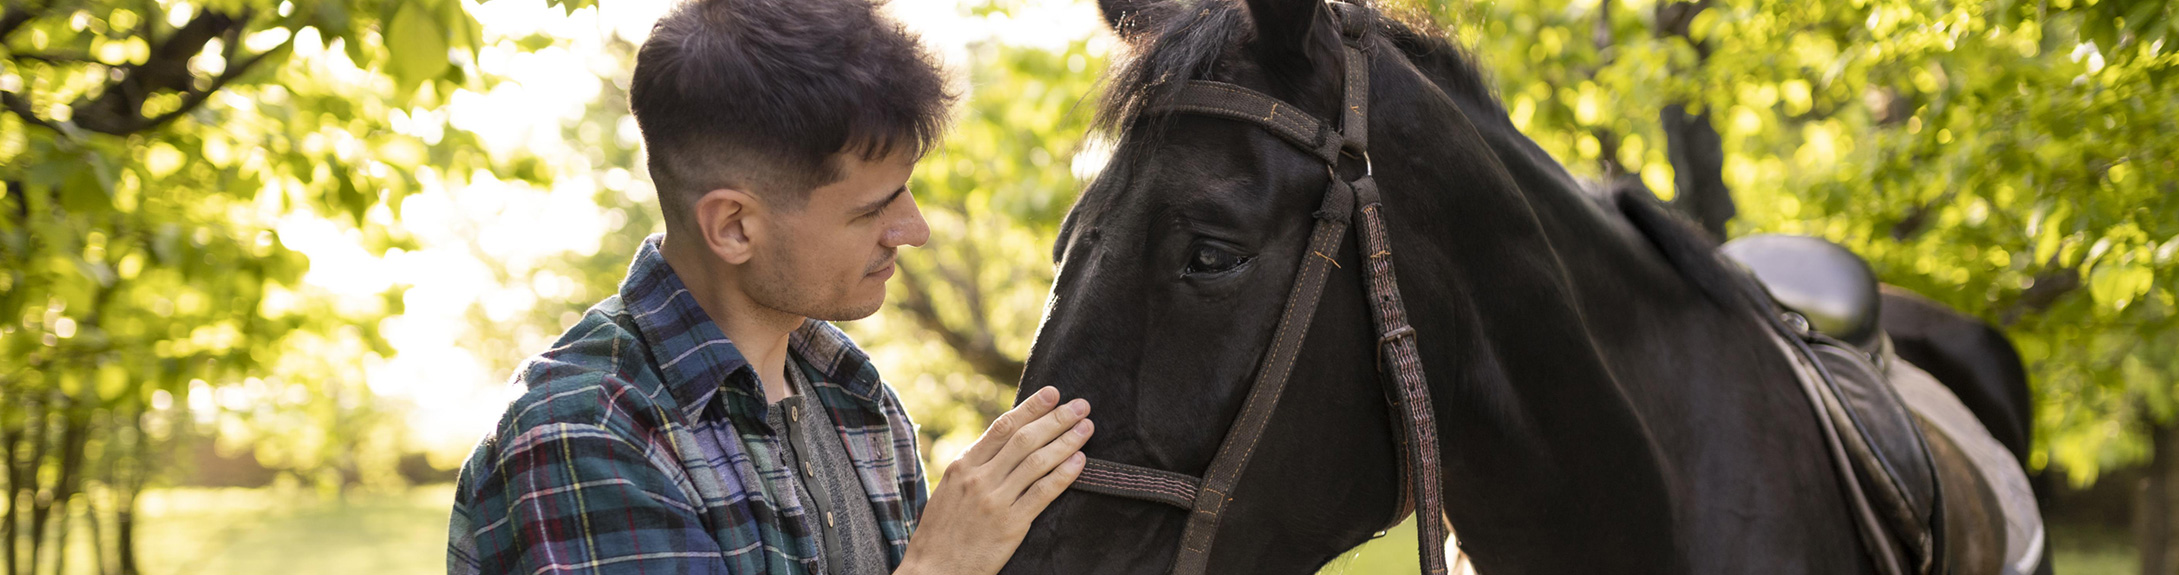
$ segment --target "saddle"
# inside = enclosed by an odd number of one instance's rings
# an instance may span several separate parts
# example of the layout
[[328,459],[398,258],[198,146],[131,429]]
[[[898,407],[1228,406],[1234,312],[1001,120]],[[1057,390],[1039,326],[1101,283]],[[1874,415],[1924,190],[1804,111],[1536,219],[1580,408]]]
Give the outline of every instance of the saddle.
[[1878,282],[1866,262],[1841,246],[1817,238],[1763,234],[1735,240],[1720,248],[1722,255],[1749,271],[1749,289],[1776,305],[1771,322],[1774,339],[1793,359],[1803,387],[1824,417],[1820,418],[1865,544],[1876,557],[1880,571],[1895,575],[1944,573],[1941,484],[1927,442],[1913,412],[1887,377],[1887,362],[1896,361],[1878,325]]

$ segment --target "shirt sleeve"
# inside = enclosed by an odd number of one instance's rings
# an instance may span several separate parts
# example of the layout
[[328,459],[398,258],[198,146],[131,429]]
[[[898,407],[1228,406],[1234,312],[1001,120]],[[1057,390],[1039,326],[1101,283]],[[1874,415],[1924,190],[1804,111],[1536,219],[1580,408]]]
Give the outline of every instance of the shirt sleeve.
[[563,422],[538,425],[480,452],[463,471],[452,524],[449,573],[548,575],[559,573],[606,574],[724,574],[728,571],[720,549],[700,518],[702,505],[671,464],[671,451],[662,439],[632,438],[607,426]]

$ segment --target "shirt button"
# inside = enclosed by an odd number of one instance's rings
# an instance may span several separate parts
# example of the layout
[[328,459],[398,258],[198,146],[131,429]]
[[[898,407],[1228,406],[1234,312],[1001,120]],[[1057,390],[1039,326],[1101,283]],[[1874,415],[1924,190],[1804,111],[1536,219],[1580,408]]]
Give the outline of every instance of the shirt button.
[[798,406],[790,406],[789,410],[790,414],[790,420],[799,422],[799,411]]
[[807,461],[803,461],[802,466],[805,473],[805,477],[814,477],[814,474],[810,465]]
[[826,519],[826,523],[828,527],[834,527],[834,514],[828,510],[825,514]]

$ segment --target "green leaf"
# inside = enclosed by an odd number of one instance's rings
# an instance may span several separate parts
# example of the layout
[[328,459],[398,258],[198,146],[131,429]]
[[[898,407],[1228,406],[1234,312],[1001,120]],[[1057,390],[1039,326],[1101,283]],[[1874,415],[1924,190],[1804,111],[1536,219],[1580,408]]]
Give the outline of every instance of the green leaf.
[[[2125,17],[2125,31],[2136,36],[2143,36],[2150,30],[2163,28],[2164,22],[2162,15],[2164,2],[2141,2],[2128,11]],[[2147,41],[2152,38],[2142,38]]]
[[389,55],[388,71],[396,81],[398,94],[408,94],[425,81],[440,76],[450,65],[448,58],[448,34],[439,22],[434,21],[429,9],[416,2],[405,3],[397,10],[393,19],[385,28],[385,40]]
[[336,162],[333,166],[333,177],[337,184],[335,199],[339,207],[351,216],[359,227],[364,225],[367,213],[373,204],[373,199],[356,185],[353,171]]
[[571,16],[574,11],[596,4],[595,0],[546,0],[548,6],[560,6],[565,12]]
[[463,8],[463,2],[456,0],[441,0],[440,21],[445,23],[451,45],[456,48],[466,49],[474,59],[483,43],[481,35],[481,24]]
[[113,210],[113,178],[102,170],[105,163],[94,155],[88,155],[87,159],[77,164],[61,184],[59,197],[62,208],[68,212],[82,214],[103,213]]

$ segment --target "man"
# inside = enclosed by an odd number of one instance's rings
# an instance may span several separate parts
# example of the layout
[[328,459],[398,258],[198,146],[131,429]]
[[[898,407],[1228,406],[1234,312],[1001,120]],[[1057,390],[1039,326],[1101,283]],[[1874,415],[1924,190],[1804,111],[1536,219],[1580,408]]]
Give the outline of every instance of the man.
[[449,569],[451,574],[654,573],[788,574],[994,573],[1008,560],[1035,516],[1079,475],[1091,426],[1082,400],[1063,403],[1049,387],[1001,418],[947,473],[928,501],[911,422],[868,358],[828,322],[864,318],[880,308],[897,247],[922,245],[929,232],[905,186],[916,160],[938,139],[951,97],[933,61],[899,25],[878,14],[869,0],[692,0],[661,19],[638,53],[630,94],[668,231],[643,243],[618,293],[594,307],[552,347],[524,363],[514,380],[527,388],[461,470],[450,530]]

